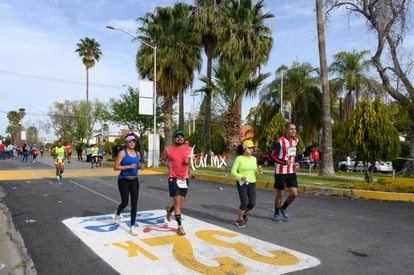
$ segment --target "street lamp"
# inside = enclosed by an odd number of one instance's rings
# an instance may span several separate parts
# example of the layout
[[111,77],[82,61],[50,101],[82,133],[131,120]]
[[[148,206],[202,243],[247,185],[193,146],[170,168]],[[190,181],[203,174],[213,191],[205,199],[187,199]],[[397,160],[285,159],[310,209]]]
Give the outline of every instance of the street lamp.
[[153,117],[154,115],[153,124],[153,164],[152,162],[153,167],[158,167],[158,163],[156,163],[156,156],[155,158],[156,150],[156,108],[157,110],[156,103],[156,81],[157,77],[156,72],[156,57],[157,47],[148,43],[144,41],[124,30],[119,28],[117,28],[110,26],[106,26],[108,29],[120,31],[126,34],[131,37],[135,40],[139,40],[140,41],[147,46],[153,49],[154,61],[154,71],[153,92]]
[[284,109],[283,102],[283,84],[284,72],[287,71],[294,69],[297,69],[297,67],[293,67],[295,68],[282,69],[281,72],[281,82],[280,87],[281,85],[280,100],[280,107],[281,115],[284,116],[283,109]]
[[192,134],[194,134],[195,130],[195,96],[197,96],[197,94],[196,93],[192,93],[189,95],[193,97],[192,115]]

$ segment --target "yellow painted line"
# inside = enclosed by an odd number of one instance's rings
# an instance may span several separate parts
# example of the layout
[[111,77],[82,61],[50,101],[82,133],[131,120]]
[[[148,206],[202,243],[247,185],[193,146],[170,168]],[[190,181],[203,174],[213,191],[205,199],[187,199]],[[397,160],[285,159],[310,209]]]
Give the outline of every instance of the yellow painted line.
[[[0,181],[13,180],[25,180],[32,179],[51,178],[55,178],[55,169],[49,169],[47,170],[6,170],[0,171]],[[69,177],[71,178],[82,177],[97,177],[112,176],[116,177],[120,172],[112,169],[99,168],[97,169],[69,169],[65,170],[63,174],[65,178]],[[143,169],[145,170],[139,171],[139,175],[144,175],[165,174],[165,172],[149,169]]]

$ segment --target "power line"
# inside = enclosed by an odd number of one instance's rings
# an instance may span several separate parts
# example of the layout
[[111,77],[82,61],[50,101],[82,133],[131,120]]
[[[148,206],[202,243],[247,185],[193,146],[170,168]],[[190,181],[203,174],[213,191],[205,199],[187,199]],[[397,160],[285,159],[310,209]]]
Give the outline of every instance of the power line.
[[[17,77],[35,79],[33,80],[44,81],[50,81],[54,82],[71,84],[76,85],[85,85],[85,83],[84,82],[65,79],[60,78],[48,77],[30,74],[23,73],[13,72],[2,70],[0,70],[0,74],[5,74]],[[106,84],[102,83],[93,83],[93,82],[89,84],[91,84],[98,87],[104,88],[119,89],[119,85]]]

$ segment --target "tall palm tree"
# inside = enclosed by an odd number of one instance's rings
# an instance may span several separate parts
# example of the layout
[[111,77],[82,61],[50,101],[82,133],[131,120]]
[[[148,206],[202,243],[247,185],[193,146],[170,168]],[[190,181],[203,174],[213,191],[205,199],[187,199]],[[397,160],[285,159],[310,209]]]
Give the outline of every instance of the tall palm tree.
[[227,140],[227,160],[228,168],[231,168],[235,158],[237,147],[240,143],[241,120],[237,109],[237,103],[242,97],[250,94],[259,87],[263,80],[267,78],[270,74],[259,74],[255,77],[251,77],[249,61],[242,60],[238,65],[234,65],[222,62],[217,69],[214,69],[214,81],[210,82],[206,77],[202,78],[202,80],[206,85],[210,85],[213,90],[220,91],[220,95],[227,105],[227,110],[225,116],[224,126],[225,130],[225,136]]
[[[213,61],[219,54],[217,50],[218,38],[218,24],[220,20],[219,14],[220,4],[224,1],[220,0],[195,0],[196,6],[194,10],[195,19],[194,29],[201,34],[201,44],[204,49],[205,54],[207,58],[207,78],[210,82],[212,79],[212,73],[213,69],[212,65]],[[211,111],[212,91],[209,89],[205,89],[205,119],[204,128],[207,141],[211,134]]]
[[[220,11],[222,21],[220,25],[219,32],[220,42],[218,46],[221,54],[221,62],[225,62],[235,66],[244,60],[250,60],[249,65],[249,71],[253,77],[260,69],[261,65],[266,63],[269,58],[271,49],[273,45],[272,30],[264,21],[275,16],[270,13],[263,13],[264,5],[264,1],[260,0],[255,5],[253,0],[224,0],[223,7]],[[242,97],[239,97],[237,104],[237,114],[241,120],[242,106]]]
[[77,49],[75,50],[79,55],[82,59],[82,63],[85,65],[86,71],[86,133],[87,143],[89,139],[89,112],[88,108],[89,102],[89,69],[93,67],[100,59],[102,55],[102,51],[100,49],[100,44],[93,38],[84,37],[84,39],[80,39],[80,43],[77,43]]
[[[174,100],[180,95],[180,115],[183,118],[183,94],[186,89],[191,86],[194,80],[194,70],[201,70],[200,36],[191,29],[193,17],[191,15],[191,8],[187,5],[182,3],[178,3],[171,7],[157,7],[154,13],[147,13],[145,17],[137,18],[144,24],[137,30],[140,34],[139,39],[153,45],[157,45],[157,94],[162,97],[163,101],[162,109],[164,113],[164,129],[166,146],[171,145],[172,133],[172,120]],[[153,78],[154,74],[153,69],[153,51],[149,47],[141,46],[137,54],[136,61],[138,71],[142,77]],[[180,127],[183,127],[183,119],[182,120]]]
[[370,87],[374,85],[374,81],[368,78],[366,74],[373,65],[372,61],[369,59],[363,59],[371,52],[365,50],[358,52],[355,50],[352,52],[341,51],[334,55],[334,60],[329,68],[330,72],[338,76],[333,81],[336,88],[345,93],[344,106],[343,111],[345,112],[344,117],[345,121],[349,120],[352,112],[360,98],[360,93],[365,93],[364,96],[373,91]]
[[316,0],[315,3],[317,26],[318,40],[319,56],[321,73],[322,95],[323,99],[322,100],[323,107],[322,108],[323,113],[322,120],[323,131],[322,138],[322,158],[320,173],[321,176],[331,176],[335,175],[333,164],[332,134],[331,115],[331,104],[330,106],[331,99],[329,87],[328,76],[328,70],[326,54],[325,39],[325,27],[324,29],[325,20],[323,14],[323,0]]

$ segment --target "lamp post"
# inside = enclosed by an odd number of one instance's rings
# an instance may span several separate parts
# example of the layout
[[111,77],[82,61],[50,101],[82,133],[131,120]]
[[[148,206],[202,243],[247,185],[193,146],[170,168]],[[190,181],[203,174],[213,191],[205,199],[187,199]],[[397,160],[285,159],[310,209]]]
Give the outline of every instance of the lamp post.
[[193,97],[192,115],[192,134],[194,134],[195,130],[195,96],[197,96],[197,94],[196,93],[192,93],[189,95]]
[[156,70],[156,57],[157,47],[148,43],[144,41],[124,30],[119,28],[117,28],[110,26],[106,26],[108,29],[120,31],[126,34],[131,37],[135,40],[139,40],[140,41],[147,46],[153,49],[154,61],[154,71],[153,92],[153,117],[154,115],[153,124],[153,167],[158,167],[158,163],[156,163],[156,159],[155,155],[156,151],[156,103],[156,81],[157,77]]
[[283,101],[283,84],[284,72],[287,71],[294,69],[297,69],[297,66],[293,68],[283,69],[281,71],[281,81],[280,88],[281,86],[280,100],[280,107],[281,115],[284,116],[283,108],[284,110]]
[[283,117],[283,79],[284,71],[282,68],[281,73],[281,86],[280,101],[280,106],[281,114]]

